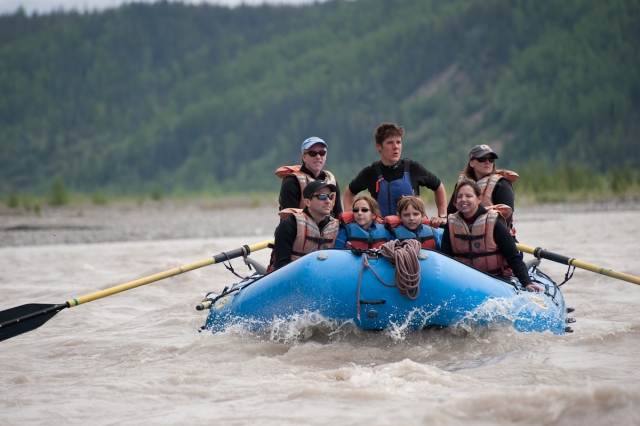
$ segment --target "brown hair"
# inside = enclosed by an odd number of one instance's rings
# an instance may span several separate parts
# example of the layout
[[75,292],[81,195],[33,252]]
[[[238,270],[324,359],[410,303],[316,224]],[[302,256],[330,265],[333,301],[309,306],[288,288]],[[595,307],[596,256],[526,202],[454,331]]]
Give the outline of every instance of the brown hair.
[[461,182],[457,184],[454,194],[454,200],[457,200],[457,196],[460,189],[465,186],[470,186],[476,195],[477,197],[481,197],[482,192],[479,186],[475,181],[471,180],[464,180]]
[[367,203],[372,213],[372,217],[375,221],[376,218],[382,218],[378,203],[377,202],[374,198],[369,195],[361,195],[356,198],[353,203],[352,208],[352,210],[354,205],[355,207],[356,202],[363,200]]
[[419,197],[411,196],[404,196],[397,204],[397,216],[401,216],[402,212],[408,208],[408,206],[412,206],[416,210],[420,211],[423,216],[426,216],[426,212],[424,203]]
[[405,133],[403,126],[398,126],[397,124],[385,122],[379,125],[376,129],[374,133],[375,140],[376,144],[381,145],[385,140],[391,136],[396,136],[403,137]]

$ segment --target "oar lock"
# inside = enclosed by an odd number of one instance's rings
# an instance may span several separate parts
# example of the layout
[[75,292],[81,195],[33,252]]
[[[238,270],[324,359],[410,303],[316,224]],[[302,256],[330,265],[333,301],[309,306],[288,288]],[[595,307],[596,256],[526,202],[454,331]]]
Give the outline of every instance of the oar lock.
[[[577,321],[576,318],[569,317],[566,319],[566,323],[571,324],[571,323],[575,323]],[[573,333],[574,330],[570,327],[566,326],[568,327],[565,327],[565,332],[568,333]],[[570,307],[567,307],[566,310],[567,313],[571,313],[575,311],[575,309]]]
[[[214,302],[220,295],[218,293],[212,292],[208,292],[210,293],[207,293],[204,299],[196,306],[196,310],[201,311],[207,309],[209,309]],[[225,287],[225,292],[228,288],[229,287]]]

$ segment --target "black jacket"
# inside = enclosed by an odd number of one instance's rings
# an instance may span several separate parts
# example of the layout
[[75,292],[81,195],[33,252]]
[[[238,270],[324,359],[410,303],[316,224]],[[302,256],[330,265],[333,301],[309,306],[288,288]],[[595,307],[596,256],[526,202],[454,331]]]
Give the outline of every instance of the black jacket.
[[[279,202],[282,209],[289,208],[299,208],[302,196],[298,179],[295,175],[288,175],[283,180],[281,187],[279,198]],[[332,212],[332,217],[337,217],[343,210],[341,199],[340,189],[337,182],[335,183],[337,190],[335,203]],[[326,179],[326,174],[322,170],[318,176],[314,176],[312,172],[303,164],[301,165],[300,171],[315,179],[323,181]]]

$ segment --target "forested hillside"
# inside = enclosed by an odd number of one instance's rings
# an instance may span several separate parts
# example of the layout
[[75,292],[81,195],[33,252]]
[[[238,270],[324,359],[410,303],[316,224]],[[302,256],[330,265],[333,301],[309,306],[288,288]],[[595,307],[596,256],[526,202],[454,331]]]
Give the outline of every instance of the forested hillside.
[[584,165],[601,174],[623,166],[640,167],[640,0],[585,1],[579,0],[520,1],[360,0],[328,2],[301,7],[275,6],[229,8],[175,3],[133,4],[102,12],[81,13],[69,12],[27,16],[21,12],[0,17],[0,195],[15,191],[43,192],[58,175],[72,190],[89,193],[97,189],[115,194],[134,194],[156,185],[168,192],[177,188],[218,193],[243,190],[275,190],[280,184],[272,172],[280,165],[298,163],[300,142],[313,134],[329,142],[328,168],[346,185],[361,167],[376,159],[372,132],[381,121],[396,121],[407,128],[404,154],[420,161],[442,178],[451,179],[464,165],[467,152],[475,143],[490,143],[501,155],[501,166],[519,168],[535,160],[548,170],[565,165]]

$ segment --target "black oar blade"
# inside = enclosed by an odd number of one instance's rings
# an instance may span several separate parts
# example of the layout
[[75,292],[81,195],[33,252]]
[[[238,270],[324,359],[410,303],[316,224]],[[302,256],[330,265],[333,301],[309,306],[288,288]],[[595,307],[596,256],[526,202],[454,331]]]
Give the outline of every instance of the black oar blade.
[[29,304],[23,305],[6,310],[0,312],[0,341],[2,341],[33,330],[41,326],[63,309],[69,306],[65,303],[56,305],[52,304]]

